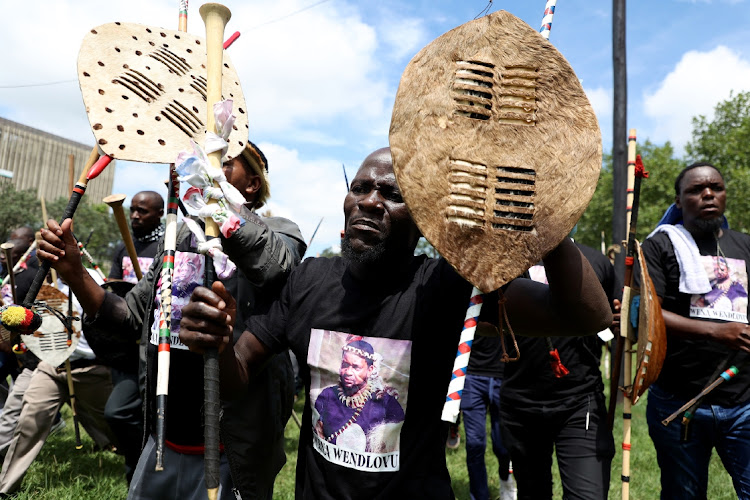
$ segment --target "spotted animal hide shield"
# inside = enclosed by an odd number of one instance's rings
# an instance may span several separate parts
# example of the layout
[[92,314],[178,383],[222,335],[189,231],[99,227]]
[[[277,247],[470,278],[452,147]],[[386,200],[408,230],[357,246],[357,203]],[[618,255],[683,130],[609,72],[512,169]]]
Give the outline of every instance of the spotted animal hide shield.
[[572,68],[560,53],[527,24],[507,12],[501,11],[465,24],[437,38],[412,59],[401,78],[391,121],[390,143],[397,180],[410,212],[425,237],[462,276],[484,292],[492,291],[516,277],[554,248],[573,228],[594,194],[601,166],[601,137],[596,117]]
[[[91,126],[98,144],[107,155],[120,159],[156,163],[173,163],[179,152],[189,148],[189,138],[203,145],[206,126],[206,45],[203,39],[187,33],[134,24],[116,22],[99,26],[91,30],[84,39],[78,57],[79,83]],[[223,74],[223,99],[232,99],[236,121],[229,139],[228,159],[238,156],[246,144],[248,133],[248,121],[245,102],[239,80],[230,58],[225,51]]]

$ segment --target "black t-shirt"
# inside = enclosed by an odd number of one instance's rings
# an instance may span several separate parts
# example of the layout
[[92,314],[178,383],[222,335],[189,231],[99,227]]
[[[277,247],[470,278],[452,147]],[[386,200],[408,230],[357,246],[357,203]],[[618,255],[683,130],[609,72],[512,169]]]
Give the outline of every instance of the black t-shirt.
[[[135,283],[137,279],[133,270],[133,265],[123,242],[120,242],[116,248],[110,272],[108,279],[116,279],[128,281]],[[155,256],[156,256],[160,240],[148,242],[141,242],[134,239],[134,245],[142,273],[145,274],[151,265]]]
[[[657,295],[663,299],[661,308],[687,318],[702,321],[734,321],[747,323],[748,285],[747,263],[750,258],[750,236],[731,230],[724,230],[718,241],[721,251],[717,252],[717,241],[713,238],[696,241],[704,268],[712,286],[712,291],[703,295],[690,295],[679,292],[680,268],[675,256],[673,245],[666,233],[657,233],[643,243],[643,251]],[[731,358],[731,364],[743,363],[749,358],[747,354],[709,340],[686,339],[671,334],[667,331],[667,354],[657,382],[659,387],[683,399],[689,399],[695,396],[710,382],[717,377],[716,371],[728,368],[727,360]],[[721,384],[706,397],[705,403],[732,406],[746,402],[750,399],[750,370],[740,370],[733,380]]]
[[[193,290],[198,286],[203,286],[205,265],[205,257],[197,253],[192,245],[193,236],[189,236],[178,243],[175,255],[171,302],[172,311],[169,377],[169,393],[167,399],[166,413],[168,421],[165,438],[169,442],[182,446],[202,446],[204,442],[203,429],[203,357],[199,354],[189,351],[178,339],[182,307],[186,305]],[[152,362],[147,363],[147,380],[151,381],[146,390],[149,391],[150,415],[156,415],[157,406],[156,389],[157,373],[159,309],[158,305],[161,277],[155,282],[156,290],[155,302],[150,311],[152,315],[151,338],[147,345],[147,355]],[[154,424],[153,419],[147,419],[149,427]],[[153,263],[154,267],[162,263]],[[229,279],[236,279],[236,275]]]
[[[279,299],[266,314],[253,316],[247,322],[248,329],[265,345],[277,352],[290,348],[301,362],[300,372],[308,390],[299,445],[296,486],[297,498],[453,498],[444,449],[446,430],[440,417],[471,288],[445,261],[416,256],[407,271],[387,278],[382,283],[360,283],[350,274],[346,261],[340,258],[309,259],[293,271]],[[378,375],[368,379],[371,393],[360,412],[348,407],[338,389],[343,380],[345,347],[357,339],[372,347],[373,369]],[[314,430],[315,426],[337,430],[327,436]],[[405,413],[402,424],[395,415],[400,415],[396,403]],[[326,405],[316,405],[318,399],[327,401]]]
[[[485,337],[477,334],[471,346],[471,353],[467,370],[467,374],[496,378],[503,378],[505,363],[501,362],[502,350],[501,341],[500,337]],[[510,349],[509,355],[513,355],[512,348],[506,339],[506,348]],[[495,303],[489,302],[487,307],[496,307]]]
[[[595,335],[572,337],[557,337],[552,330],[549,336],[552,344],[558,351],[563,365],[569,370],[568,374],[560,378],[555,377],[550,364],[549,350],[546,338],[517,336],[520,354],[520,361],[507,363],[502,388],[502,403],[504,409],[521,408],[532,411],[546,407],[561,407],[567,403],[575,404],[579,401],[578,396],[603,391],[603,385],[599,368],[601,355],[601,340]],[[614,272],[613,267],[606,256],[584,245],[576,244],[593,268],[611,304],[614,282]],[[532,279],[545,282],[532,272]]]

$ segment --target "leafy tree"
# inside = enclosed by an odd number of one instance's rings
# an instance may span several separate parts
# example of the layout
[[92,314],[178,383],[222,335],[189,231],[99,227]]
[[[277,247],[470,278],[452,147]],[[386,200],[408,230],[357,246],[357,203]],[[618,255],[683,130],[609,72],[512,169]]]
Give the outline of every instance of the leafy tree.
[[[744,195],[750,191],[750,169],[746,168],[750,157],[750,91],[736,94],[732,93],[729,99],[720,103],[715,107],[713,120],[701,115],[693,119],[692,139],[686,146],[686,158],[675,157],[674,150],[669,142],[661,146],[655,145],[648,140],[637,146],[650,177],[642,181],[637,237],[642,240],[653,229],[665,210],[674,200],[674,180],[685,165],[698,161],[710,162],[722,171],[729,190],[726,215],[732,228],[744,232],[750,232],[750,198]],[[598,249],[601,231],[611,236],[612,198],[612,156],[606,156],[597,189],[589,206],[579,222],[577,240]],[[606,237],[608,243],[612,237]]]
[[436,258],[440,256],[438,252],[424,237],[420,237],[415,250],[414,254],[417,255],[424,254],[432,258]]
[[341,255],[340,248],[338,247],[330,247],[325,249],[318,255],[321,257],[330,257],[339,256]]
[[693,119],[692,139],[686,146],[686,152],[690,162],[699,161],[707,161],[721,170],[728,188],[728,195],[726,215],[733,229],[744,232],[750,232],[750,199],[747,195],[750,190],[750,170],[747,165],[750,160],[750,92],[742,92],[737,94],[731,93],[729,99],[720,103],[715,107],[713,120],[709,121],[705,116],[701,115]]
[[[605,155],[603,164],[596,190],[586,210],[578,222],[575,238],[579,242],[594,248],[600,248],[600,236],[603,230],[606,235],[611,235],[611,223],[613,210],[612,187],[613,183],[612,160],[611,155]],[[606,237],[607,244],[612,237]]]
[[[107,204],[89,204],[82,200],[78,207],[74,216],[74,233],[84,243],[91,233],[91,238],[86,248],[106,275],[110,269],[115,246],[122,239],[116,222]],[[59,220],[68,202],[67,198],[61,197],[48,204],[48,217]],[[88,267],[92,267],[84,257],[83,262]]]
[[[636,237],[641,241],[651,232],[674,199],[674,180],[684,166],[684,162],[674,156],[674,150],[669,142],[659,147],[648,140],[638,146],[638,153],[642,157],[645,168],[649,173],[649,178],[642,179]],[[613,206],[612,193],[613,189],[612,160],[611,155],[606,155],[598,186],[590,204],[578,224],[576,240],[594,248],[600,248],[601,231],[604,231],[607,245],[611,243],[611,235]]]
[[3,202],[0,206],[0,236],[5,242],[13,229],[23,225],[29,225],[35,229],[41,227],[42,222],[41,207],[34,190],[27,190],[19,191],[8,181],[0,183],[0,198]]

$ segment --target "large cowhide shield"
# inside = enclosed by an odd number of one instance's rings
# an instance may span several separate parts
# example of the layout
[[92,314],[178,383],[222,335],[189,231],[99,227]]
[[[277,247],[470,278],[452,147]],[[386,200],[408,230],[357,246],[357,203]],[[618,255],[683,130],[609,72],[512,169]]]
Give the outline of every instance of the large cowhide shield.
[[[63,322],[44,307],[34,305],[34,310],[42,317],[42,326],[32,334],[22,334],[21,338],[28,348],[32,352],[40,359],[56,367],[62,364],[73,352],[78,344],[80,333],[80,322],[74,320],[73,325],[74,332],[71,338],[72,342],[70,346],[67,345],[68,333]],[[68,298],[66,294],[54,287],[44,284],[35,300],[44,302],[48,306],[66,315],[68,310]],[[79,317],[78,313],[74,310],[74,316]]]
[[[181,150],[189,149],[189,138],[203,145],[206,126],[206,45],[203,39],[187,33],[134,24],[116,22],[99,26],[91,30],[84,39],[78,57],[79,83],[93,133],[102,151],[113,158],[154,163],[173,163]],[[228,159],[238,156],[246,144],[248,133],[248,122],[246,106],[239,80],[230,58],[225,51],[223,74],[223,99],[233,99],[233,113],[236,117],[233,131],[229,138]]]
[[554,248],[574,227],[594,193],[601,166],[601,137],[595,114],[573,70],[561,54],[532,28],[507,12],[501,11],[465,24],[437,38],[412,59],[401,78],[391,122],[390,143],[398,184],[413,217],[425,237],[462,276],[484,292],[492,291],[516,277]]

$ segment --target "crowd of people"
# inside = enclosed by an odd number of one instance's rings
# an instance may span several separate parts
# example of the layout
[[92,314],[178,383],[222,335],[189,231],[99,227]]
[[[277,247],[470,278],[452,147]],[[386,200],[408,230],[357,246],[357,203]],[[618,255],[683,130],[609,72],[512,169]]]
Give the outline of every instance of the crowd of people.
[[[204,288],[205,258],[187,224],[178,225],[175,250],[164,470],[157,471],[157,359],[159,352],[160,271],[164,254],[164,201],[158,193],[145,190],[132,197],[130,223],[143,279],[136,279],[133,262],[122,244],[116,248],[109,279],[129,286],[105,286],[83,266],[70,221],[50,221],[40,232],[37,249],[15,274],[16,297],[24,297],[41,259],[50,262],[59,277],[58,287],[75,296],[82,315],[82,333],[70,360],[77,418],[98,446],[124,454],[130,499],[204,499],[203,352],[218,348],[222,405],[219,499],[272,499],[275,478],[285,463],[284,430],[292,411],[296,380],[289,353],[295,356],[305,395],[297,456],[296,498],[454,498],[444,448],[451,428],[440,417],[471,286],[443,259],[414,255],[420,233],[400,193],[388,147],[365,157],[344,200],[345,223],[341,257],[302,259],[307,248],[296,223],[256,213],[269,197],[267,158],[250,142],[241,155],[224,164],[224,175],[246,200],[238,228],[221,236],[223,250],[237,266],[237,272]],[[522,356],[518,361],[503,362],[504,346],[496,335],[497,309],[484,308],[461,400],[470,495],[473,500],[490,498],[485,457],[488,412],[492,449],[498,459],[501,499],[552,498],[552,453],[556,455],[565,498],[607,499],[615,441],[608,426],[600,363],[603,342],[595,335],[620,321],[613,266],[604,255],[566,238],[533,269],[503,287],[506,311]],[[750,372],[743,371],[710,394],[696,410],[688,434],[676,423],[666,427],[660,422],[713,381],[728,365],[743,366],[750,351],[750,328],[747,324],[747,261],[750,257],[750,236],[729,229],[723,217],[727,192],[720,171],[707,163],[688,166],[676,180],[673,215],[642,246],[667,324],[668,350],[661,376],[649,391],[647,417],[661,472],[662,498],[706,498],[708,458],[716,448],[740,498],[750,498]],[[1,494],[12,495],[57,422],[60,406],[71,400],[65,365],[55,366],[3,343],[2,366],[13,380],[0,415]],[[23,228],[11,235],[16,261],[33,242],[33,230]],[[14,300],[5,287],[4,302]]]

